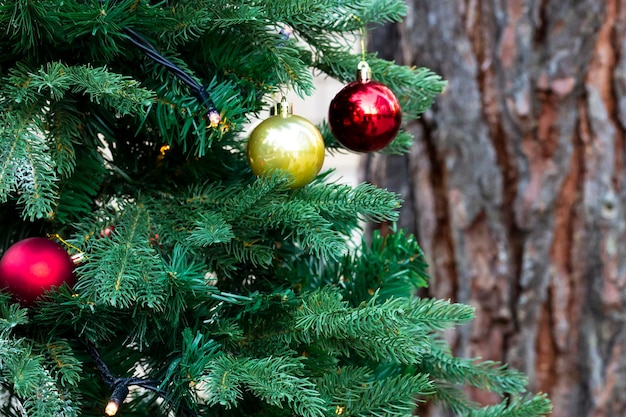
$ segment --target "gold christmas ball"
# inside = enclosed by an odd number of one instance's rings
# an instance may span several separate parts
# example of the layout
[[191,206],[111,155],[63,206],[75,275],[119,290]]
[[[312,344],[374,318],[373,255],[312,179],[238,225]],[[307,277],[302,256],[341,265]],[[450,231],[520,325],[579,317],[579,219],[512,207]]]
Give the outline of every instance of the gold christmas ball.
[[287,172],[293,179],[291,188],[300,188],[312,181],[320,171],[324,161],[325,151],[323,138],[317,127],[305,118],[292,114],[289,106],[284,102],[279,104],[277,114],[266,119],[253,130],[249,138],[247,152],[248,160],[254,174],[262,176],[276,170]]

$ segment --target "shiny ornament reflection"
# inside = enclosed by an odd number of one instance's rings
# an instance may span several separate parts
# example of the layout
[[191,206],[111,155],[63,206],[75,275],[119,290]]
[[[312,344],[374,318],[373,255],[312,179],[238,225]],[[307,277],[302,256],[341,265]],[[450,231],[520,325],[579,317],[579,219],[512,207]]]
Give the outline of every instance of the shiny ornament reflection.
[[283,100],[278,106],[277,114],[268,118],[259,124],[252,132],[249,139],[247,154],[250,165],[254,174],[261,176],[268,174],[276,169],[288,173],[292,178],[291,188],[299,188],[309,183],[317,176],[324,162],[325,150],[323,138],[317,127],[305,118],[292,114],[291,107]]
[[371,152],[381,150],[394,140],[401,126],[402,116],[400,105],[395,95],[388,87],[381,83],[370,79],[369,65],[361,61],[358,74],[357,80],[346,85],[333,99],[330,104],[328,121],[333,134],[340,144],[350,150],[358,152]]
[[53,287],[58,287],[65,283],[72,286],[76,280],[73,274],[74,264],[71,258],[63,247],[48,239],[40,237],[33,237],[19,241],[7,249],[0,261],[0,289],[7,289],[17,301],[26,306],[30,305],[40,296]]

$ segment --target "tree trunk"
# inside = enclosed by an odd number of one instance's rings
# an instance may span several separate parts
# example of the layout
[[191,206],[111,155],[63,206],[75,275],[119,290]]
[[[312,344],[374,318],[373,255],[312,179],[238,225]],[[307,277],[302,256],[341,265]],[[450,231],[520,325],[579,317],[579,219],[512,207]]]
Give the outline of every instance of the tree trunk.
[[[453,343],[458,355],[505,361],[528,375],[531,389],[548,393],[554,404],[553,417],[626,417],[626,141],[626,0],[408,0],[409,16],[402,24],[385,27],[370,34],[370,49],[403,64],[430,67],[450,82],[447,89],[430,112],[407,127],[417,138],[411,154],[403,157],[376,155],[363,158],[363,179],[402,193],[406,201],[399,226],[408,228],[418,237],[430,263],[432,277],[430,295],[476,306],[477,320],[454,336]],[[477,401],[491,401],[486,394],[472,393]],[[430,415],[441,415],[440,411],[430,409]]]

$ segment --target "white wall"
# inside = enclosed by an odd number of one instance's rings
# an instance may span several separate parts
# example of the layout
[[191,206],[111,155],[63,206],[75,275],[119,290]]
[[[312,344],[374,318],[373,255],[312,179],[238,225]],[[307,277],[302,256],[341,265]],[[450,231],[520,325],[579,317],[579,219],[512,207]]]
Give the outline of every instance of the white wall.
[[[333,79],[326,77],[317,77],[315,81],[316,85],[316,92],[311,96],[301,99],[295,93],[288,94],[288,98],[293,104],[295,114],[305,117],[313,123],[318,124],[327,117],[328,109],[331,101],[338,92],[342,89],[344,85]],[[332,178],[344,182],[355,185],[358,183],[357,174],[359,159],[359,154],[354,153],[346,150],[342,150],[331,155],[327,152],[322,170],[330,169],[335,167],[336,171]]]

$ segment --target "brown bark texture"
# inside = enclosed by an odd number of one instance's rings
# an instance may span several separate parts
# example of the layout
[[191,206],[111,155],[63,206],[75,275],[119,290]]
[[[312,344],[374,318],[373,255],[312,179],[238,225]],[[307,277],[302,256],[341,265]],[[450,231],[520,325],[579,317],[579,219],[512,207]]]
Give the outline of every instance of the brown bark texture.
[[[450,336],[457,355],[504,361],[528,375],[532,391],[548,392],[554,406],[553,417],[626,417],[626,0],[407,0],[410,12],[404,22],[370,32],[369,49],[403,64],[430,67],[448,80],[448,87],[432,109],[407,127],[417,138],[409,156],[367,155],[362,162],[363,179],[401,193],[405,199],[399,224],[416,234],[429,260],[432,277],[430,295],[476,306],[477,320]],[[482,393],[472,393],[475,399],[488,402],[494,399]]]

